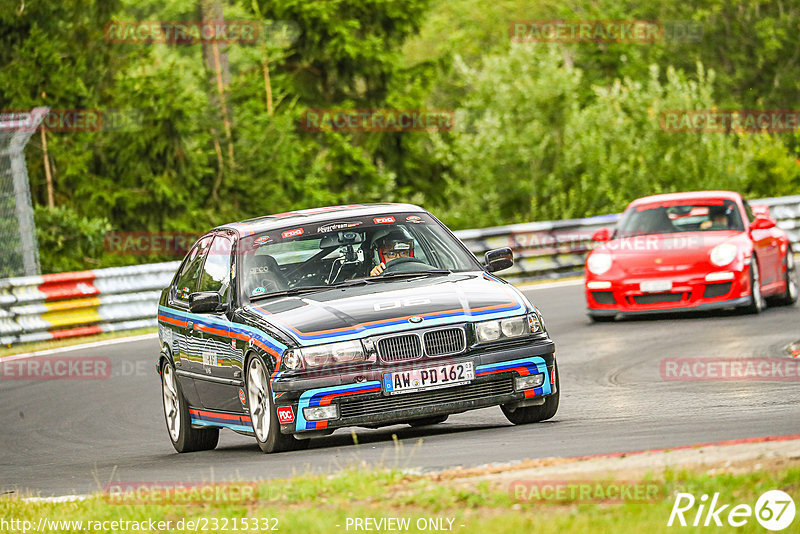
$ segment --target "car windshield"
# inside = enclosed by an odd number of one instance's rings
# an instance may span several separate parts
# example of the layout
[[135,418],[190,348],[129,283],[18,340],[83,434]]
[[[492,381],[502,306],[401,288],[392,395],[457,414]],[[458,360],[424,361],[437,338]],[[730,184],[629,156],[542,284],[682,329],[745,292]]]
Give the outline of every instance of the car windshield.
[[394,213],[378,216],[340,218],[321,223],[292,226],[241,238],[239,253],[241,259],[243,282],[241,286],[244,300],[256,300],[273,295],[298,293],[354,284],[359,281],[363,284],[409,276],[429,276],[458,272],[481,270],[480,264],[464,247],[428,213]]
[[625,211],[618,225],[615,237],[620,238],[643,235],[703,231],[743,231],[743,223],[736,203],[730,200],[714,199],[670,201],[648,203],[634,206]]

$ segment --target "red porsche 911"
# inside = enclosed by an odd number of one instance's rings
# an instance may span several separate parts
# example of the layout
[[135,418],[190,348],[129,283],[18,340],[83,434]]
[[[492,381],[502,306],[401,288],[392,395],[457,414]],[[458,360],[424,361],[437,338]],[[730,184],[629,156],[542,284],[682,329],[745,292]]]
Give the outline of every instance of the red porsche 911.
[[768,206],[750,206],[738,193],[723,191],[705,191],[649,196],[634,201],[626,208],[614,230],[602,228],[595,232],[593,240],[599,243],[586,258],[585,290],[589,317],[596,321],[609,321],[620,315],[733,308],[741,308],[752,313],[758,313],[765,308],[768,299],[777,304],[793,304],[797,298],[794,257],[789,238],[770,217]]

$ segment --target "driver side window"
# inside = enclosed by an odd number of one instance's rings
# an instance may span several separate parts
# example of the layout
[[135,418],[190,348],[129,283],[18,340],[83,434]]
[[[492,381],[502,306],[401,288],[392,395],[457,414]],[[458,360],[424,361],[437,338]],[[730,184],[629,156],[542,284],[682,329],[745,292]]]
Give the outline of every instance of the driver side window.
[[187,256],[187,259],[177,277],[174,290],[174,297],[175,299],[188,305],[189,299],[189,295],[196,290],[198,282],[201,272],[201,268],[211,242],[211,237],[209,236],[200,240],[192,249]]

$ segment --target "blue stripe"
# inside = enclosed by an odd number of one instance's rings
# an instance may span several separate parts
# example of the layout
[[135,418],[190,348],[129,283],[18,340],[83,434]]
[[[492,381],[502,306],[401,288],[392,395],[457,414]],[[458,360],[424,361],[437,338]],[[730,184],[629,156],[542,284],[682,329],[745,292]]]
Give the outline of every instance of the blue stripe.
[[[417,326],[439,326],[463,321],[472,322],[479,320],[504,318],[516,315],[519,310],[524,310],[523,306],[516,301],[514,304],[503,308],[474,312],[469,310],[456,312],[442,313],[430,315],[420,315],[425,319]],[[310,345],[302,341],[329,340],[340,340],[357,339],[366,331],[372,334],[385,333],[401,330],[409,326],[408,319],[391,319],[377,324],[365,326],[358,326],[339,332],[308,335],[293,330],[289,332],[305,346]],[[269,319],[271,314],[256,307],[251,308]],[[460,321],[452,321],[456,318]],[[397,328],[399,326],[404,328]]]
[[190,319],[195,323],[201,325],[220,329],[229,332],[234,332],[252,337],[262,342],[276,352],[280,354],[288,347],[260,330],[252,327],[235,323],[220,321],[215,319],[165,307],[159,305],[159,313],[176,320],[185,320]]
[[207,421],[200,419],[195,419],[194,416],[191,420],[192,424],[200,426],[215,427],[222,427],[237,430],[249,432],[253,432],[252,426],[247,426],[234,424],[230,423],[214,422]]

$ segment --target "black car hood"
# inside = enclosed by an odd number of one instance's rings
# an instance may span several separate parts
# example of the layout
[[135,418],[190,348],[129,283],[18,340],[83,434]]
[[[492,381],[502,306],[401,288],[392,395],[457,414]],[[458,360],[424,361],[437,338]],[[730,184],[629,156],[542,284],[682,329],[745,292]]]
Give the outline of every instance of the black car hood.
[[282,331],[302,346],[341,341],[404,330],[519,315],[527,312],[530,307],[526,299],[512,286],[483,273],[455,273],[457,274],[385,281],[359,286],[326,290],[315,293],[262,300],[247,306],[243,311],[255,324],[265,322]]

